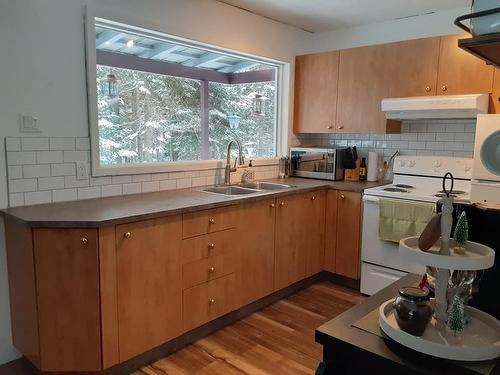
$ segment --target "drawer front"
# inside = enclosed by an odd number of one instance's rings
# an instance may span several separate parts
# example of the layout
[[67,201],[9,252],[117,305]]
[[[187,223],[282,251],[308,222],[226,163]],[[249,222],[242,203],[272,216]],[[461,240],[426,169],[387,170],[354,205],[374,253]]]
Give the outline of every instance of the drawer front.
[[235,272],[235,253],[227,253],[221,255],[199,260],[189,263],[183,265],[182,269],[183,289],[186,289]]
[[190,238],[182,240],[182,260],[183,264],[189,263],[194,261],[219,255],[232,251],[236,240],[236,228]]
[[234,207],[223,207],[215,209],[204,210],[191,213],[183,214],[183,238],[187,238],[232,228],[236,227],[237,213],[236,215],[237,209]]
[[202,325],[223,315],[235,309],[236,305],[235,300],[235,275],[231,274],[188,289],[183,291],[183,318],[184,330],[187,331]]

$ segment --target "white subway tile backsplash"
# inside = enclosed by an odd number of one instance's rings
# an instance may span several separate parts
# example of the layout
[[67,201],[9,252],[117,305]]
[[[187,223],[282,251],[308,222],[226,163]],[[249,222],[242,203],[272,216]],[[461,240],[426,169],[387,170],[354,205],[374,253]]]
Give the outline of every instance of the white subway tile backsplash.
[[88,138],[76,138],[76,150],[80,150],[85,151],[90,150],[90,139]]
[[123,189],[123,193],[124,195],[131,194],[137,194],[142,192],[142,184],[140,183],[126,183],[122,185]]
[[21,138],[19,137],[6,137],[5,142],[6,151],[21,151]]
[[9,194],[9,203],[10,207],[25,206],[24,195],[23,193],[11,193],[13,194]]
[[[196,177],[192,178],[192,187],[196,187],[203,186],[207,185],[207,178],[204,176],[200,176],[202,177]],[[241,181],[241,177],[240,175],[240,179]]]
[[43,177],[47,177],[51,175],[51,172],[50,165],[24,165],[23,168],[23,177],[26,178]]
[[25,137],[21,138],[21,147],[22,151],[42,151],[49,150],[49,138],[41,137]]
[[74,163],[63,163],[59,164],[52,164],[50,165],[51,169],[51,175],[54,176],[67,176],[76,175],[76,164]]
[[133,175],[132,178],[132,182],[144,182],[151,181],[151,174],[142,174],[140,175]]
[[8,179],[18,179],[23,178],[23,167],[21,166],[8,166],[8,170],[7,171],[8,175]]
[[172,190],[177,189],[177,180],[173,179],[169,180],[163,180],[159,181],[159,190],[161,191],[168,190]]
[[25,193],[25,204],[28,205],[42,204],[47,203],[51,203],[52,201],[52,192],[50,191],[38,191],[36,192],[29,192]]
[[189,188],[191,187],[192,182],[191,178],[180,178],[182,179],[177,179],[177,187],[178,189]]
[[67,188],[84,187],[89,186],[89,179],[79,180],[76,179],[76,175],[71,175],[73,176],[65,176],[65,187]]
[[54,138],[50,138],[50,150],[75,150],[75,138],[73,137],[70,138],[66,137],[52,137]]
[[7,165],[19,165],[32,164],[36,164],[36,156],[35,152],[10,151],[8,151],[7,154]]
[[88,199],[97,198],[101,197],[101,187],[99,186],[93,186],[91,187],[86,187],[78,188],[77,194],[78,196],[78,200]]
[[9,180],[9,193],[17,193],[22,192],[37,191],[38,186],[37,185],[37,180],[36,178],[32,178],[30,179],[17,179]]
[[72,162],[89,162],[90,160],[90,156],[88,151],[64,151],[64,161],[65,163]]
[[40,151],[36,153],[36,163],[39,164],[45,164],[62,163],[63,161],[63,151]]
[[91,177],[90,180],[90,185],[93,186],[107,185],[112,184],[112,180],[111,176],[103,176],[101,177]]
[[120,184],[116,184],[114,185],[105,185],[101,187],[101,196],[104,197],[115,196],[122,195],[122,185]]
[[159,191],[159,181],[150,181],[146,182],[142,182],[142,192],[146,193],[149,192],[154,192]]
[[75,188],[70,188],[72,189],[68,189],[54,190],[52,192],[52,196],[53,202],[61,202],[68,201],[77,200],[77,189]]
[[50,190],[61,189],[65,188],[65,181],[64,177],[45,177],[41,178],[38,178],[38,190]]
[[132,176],[128,175],[121,175],[119,176],[112,176],[112,184],[124,184],[132,182]]

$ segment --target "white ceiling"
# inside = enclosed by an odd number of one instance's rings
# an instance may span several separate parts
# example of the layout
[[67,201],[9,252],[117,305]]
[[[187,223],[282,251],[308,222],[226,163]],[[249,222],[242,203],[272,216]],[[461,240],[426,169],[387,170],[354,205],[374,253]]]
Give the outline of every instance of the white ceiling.
[[327,31],[380,22],[430,13],[470,6],[472,0],[217,0],[269,18],[313,32]]

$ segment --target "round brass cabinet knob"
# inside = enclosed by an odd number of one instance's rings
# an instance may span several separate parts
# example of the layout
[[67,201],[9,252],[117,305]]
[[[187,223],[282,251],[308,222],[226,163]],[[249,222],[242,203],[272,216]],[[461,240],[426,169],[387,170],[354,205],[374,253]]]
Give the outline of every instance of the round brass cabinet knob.
[[210,248],[208,249],[214,249],[215,248],[215,244],[213,243],[209,243],[208,247]]
[[425,89],[426,92],[430,92],[431,91],[431,87],[430,86],[426,86]]
[[209,221],[210,224],[214,224],[215,223],[215,219],[214,218],[210,218]]
[[280,203],[280,207],[281,205],[283,207],[285,204],[284,200],[283,202],[282,200]]
[[447,91],[447,86],[445,85],[444,84],[441,88],[442,91]]
[[270,205],[271,208],[274,208],[275,206],[274,202],[273,204],[272,202]]
[[312,195],[311,200],[315,200],[316,198],[317,197],[313,196]]
[[131,232],[126,232],[124,235],[125,238],[130,238],[131,236]]
[[337,127],[340,131],[342,129],[345,127],[341,125]]
[[215,303],[215,299],[211,298],[210,300],[209,298],[209,304],[214,304]]
[[345,195],[344,194],[340,194],[340,197],[341,199],[345,199]]
[[80,240],[81,244],[83,245],[87,245],[88,243],[88,239],[86,237],[82,237]]
[[215,267],[211,267],[207,270],[211,273],[215,272]]
[[327,129],[332,129],[334,127],[330,125],[331,126],[327,126]]

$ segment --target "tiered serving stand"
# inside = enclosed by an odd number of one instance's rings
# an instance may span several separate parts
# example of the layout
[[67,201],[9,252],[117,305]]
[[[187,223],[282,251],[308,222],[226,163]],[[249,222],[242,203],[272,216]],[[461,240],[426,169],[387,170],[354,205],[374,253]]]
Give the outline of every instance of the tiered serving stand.
[[483,361],[500,357],[500,321],[484,312],[469,306],[465,306],[465,314],[469,318],[463,332],[459,335],[449,331],[446,326],[448,305],[448,291],[450,275],[450,270],[466,270],[471,271],[487,269],[494,265],[495,252],[490,247],[471,241],[465,242],[465,254],[457,254],[452,249],[457,245],[454,240],[450,239],[453,207],[453,198],[448,195],[442,199],[441,236],[440,240],[426,252],[419,249],[418,244],[419,237],[410,237],[400,240],[399,251],[402,256],[408,260],[435,268],[437,272],[435,291],[436,298],[431,301],[434,306],[434,315],[422,337],[414,336],[401,330],[396,322],[392,299],[382,304],[379,310],[379,324],[384,333],[392,339],[407,347],[432,356],[454,360],[469,361]]

